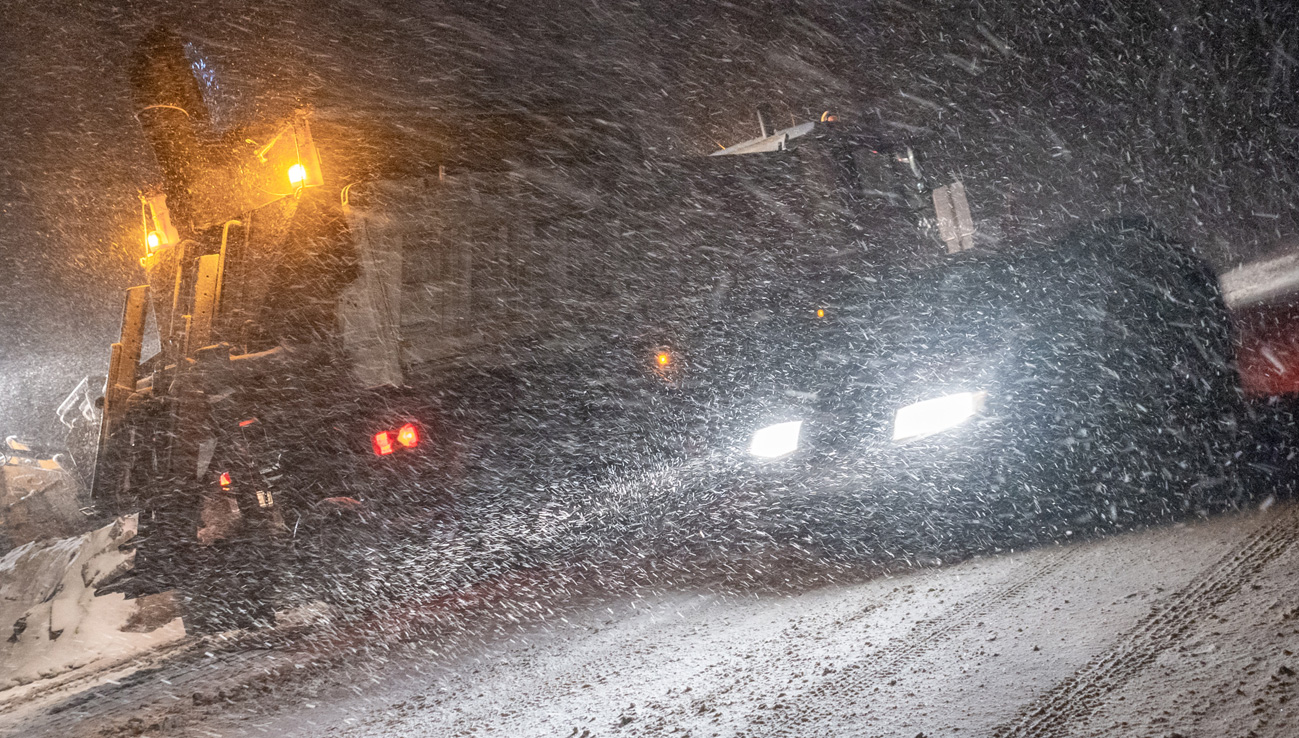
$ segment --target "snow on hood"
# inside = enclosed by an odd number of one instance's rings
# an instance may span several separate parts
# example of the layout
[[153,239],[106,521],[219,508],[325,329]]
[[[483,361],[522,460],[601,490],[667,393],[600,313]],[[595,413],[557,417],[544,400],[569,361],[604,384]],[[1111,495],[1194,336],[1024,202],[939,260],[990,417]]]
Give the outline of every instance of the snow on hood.
[[130,566],[133,555],[120,552],[118,547],[136,534],[136,516],[127,516],[99,529],[74,537],[29,543],[12,550],[0,560],[0,691],[98,663],[110,663],[179,640],[185,635],[181,619],[169,616],[172,611],[147,598],[127,601],[122,593],[95,597],[94,588],[122,569]]

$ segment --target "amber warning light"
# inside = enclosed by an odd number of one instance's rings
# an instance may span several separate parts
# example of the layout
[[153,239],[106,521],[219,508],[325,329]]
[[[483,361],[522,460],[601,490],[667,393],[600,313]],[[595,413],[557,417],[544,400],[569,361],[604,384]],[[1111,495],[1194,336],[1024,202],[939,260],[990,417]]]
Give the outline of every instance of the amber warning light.
[[[320,158],[312,137],[306,112],[299,112],[290,123],[283,127],[271,140],[256,151],[258,161],[268,166],[267,175],[286,178],[292,192],[297,192],[303,188],[320,186],[324,182],[321,170]],[[276,179],[266,184],[268,194],[277,198],[291,194],[282,191],[285,179]]]
[[397,434],[398,443],[407,448],[413,448],[419,443],[419,436],[417,428],[412,424],[408,423],[400,428]]
[[179,243],[179,235],[170,220],[165,194],[140,194],[142,211],[141,215],[145,246],[145,255],[141,260],[141,265],[149,269],[157,263],[157,252],[164,247]]

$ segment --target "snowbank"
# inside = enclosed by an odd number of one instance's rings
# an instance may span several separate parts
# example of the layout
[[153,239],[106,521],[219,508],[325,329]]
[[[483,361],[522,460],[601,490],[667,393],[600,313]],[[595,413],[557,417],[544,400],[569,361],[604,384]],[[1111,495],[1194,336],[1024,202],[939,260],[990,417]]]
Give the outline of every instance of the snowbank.
[[25,544],[0,558],[0,691],[97,663],[108,663],[179,640],[186,634],[168,594],[127,601],[121,593],[95,597],[94,588],[118,571],[131,566],[133,555],[120,552],[118,547],[135,535],[137,522],[133,515],[83,535]]
[[71,537],[86,530],[86,519],[80,512],[80,507],[87,502],[76,478],[52,459],[23,458],[15,456],[0,463],[0,551],[41,539]]

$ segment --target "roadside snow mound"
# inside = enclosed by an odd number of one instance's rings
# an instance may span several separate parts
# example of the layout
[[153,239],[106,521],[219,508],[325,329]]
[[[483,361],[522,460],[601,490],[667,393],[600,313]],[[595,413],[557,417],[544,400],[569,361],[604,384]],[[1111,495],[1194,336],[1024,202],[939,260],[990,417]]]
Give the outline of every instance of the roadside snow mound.
[[0,558],[0,691],[100,662],[106,663],[150,650],[185,637],[185,631],[167,594],[127,601],[121,593],[96,597],[93,590],[115,573],[131,566],[133,555],[120,553],[119,546],[136,534],[137,519],[129,515],[99,529],[74,537],[25,544]]
[[8,551],[11,547],[45,539],[71,537],[86,530],[85,518],[78,510],[84,502],[81,486],[76,479],[55,460],[12,457],[0,463],[0,551]]

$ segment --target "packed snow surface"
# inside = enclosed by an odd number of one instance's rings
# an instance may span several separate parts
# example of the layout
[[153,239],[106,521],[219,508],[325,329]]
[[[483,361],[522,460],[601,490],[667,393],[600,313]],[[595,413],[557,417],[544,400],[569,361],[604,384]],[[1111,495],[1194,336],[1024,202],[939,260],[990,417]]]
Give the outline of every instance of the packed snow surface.
[[166,616],[170,609],[162,608],[163,621],[145,611],[152,603],[145,599],[127,601],[121,593],[95,597],[94,588],[130,563],[130,555],[119,551],[119,546],[134,535],[137,521],[131,515],[83,535],[29,543],[12,550],[0,562],[0,642],[0,692],[36,681],[56,677],[74,670],[110,663],[182,639],[185,633],[180,619]]
[[[732,577],[695,579],[673,572],[670,585],[642,577],[636,582],[587,581],[563,571],[506,577],[494,593],[464,593],[431,610],[392,615],[313,653],[303,645],[283,649],[218,651],[155,669],[126,684],[64,699],[77,713],[17,710],[0,715],[0,727],[20,735],[92,735],[125,728],[151,735],[294,736],[803,736],[807,735],[996,736],[1292,736],[1299,636],[1298,508],[1270,503],[1255,512],[1084,542],[975,559],[955,565],[885,574],[839,570],[830,580],[775,561],[744,563],[766,569],[765,584],[756,584],[735,565]],[[380,629],[397,637],[375,640]]]

